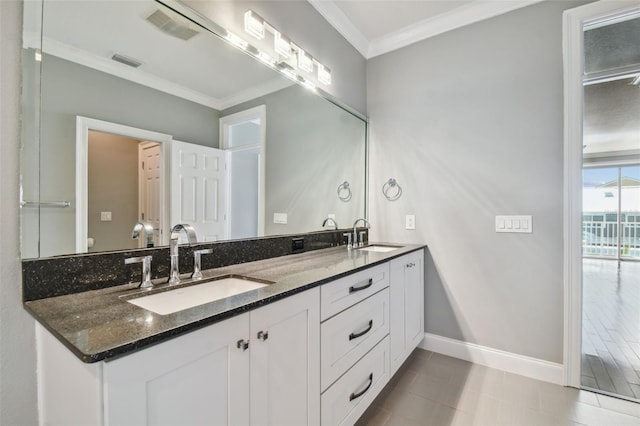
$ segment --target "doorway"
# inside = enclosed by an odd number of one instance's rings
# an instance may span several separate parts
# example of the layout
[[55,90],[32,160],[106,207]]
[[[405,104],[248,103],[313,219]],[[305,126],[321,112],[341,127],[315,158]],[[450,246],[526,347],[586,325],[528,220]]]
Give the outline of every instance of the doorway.
[[228,196],[227,212],[228,230],[228,238],[233,239],[252,238],[264,235],[265,221],[265,192],[266,106],[263,105],[220,118],[221,147],[227,154]]
[[[637,329],[640,300],[630,289],[637,288],[632,270],[639,264],[625,258],[624,242],[626,233],[621,206],[622,167],[640,164],[640,113],[625,114],[625,102],[609,99],[615,88],[627,90],[637,100],[636,92],[640,67],[637,40],[640,33],[640,5],[636,2],[597,2],[566,11],[564,15],[565,125],[565,207],[564,211],[565,317],[564,361],[565,384],[635,400],[634,386],[640,382],[639,364],[631,355],[636,353],[632,343],[638,341]],[[603,115],[596,121],[590,114],[589,92],[599,91],[601,95],[593,98],[607,98],[609,116]],[[619,204],[617,209],[604,206],[592,206],[593,212],[583,211],[587,198],[598,193],[611,204]],[[591,176],[606,168],[616,168],[617,178],[600,180],[597,185],[585,185]],[[606,372],[610,385],[607,390],[595,382],[604,381]],[[626,366],[617,360],[620,354],[630,362]],[[587,196],[584,186],[593,193]],[[629,321],[625,322],[625,313],[629,313]],[[600,333],[603,339],[592,338]]]
[[[169,213],[168,209],[170,197],[169,188],[165,181],[165,172],[170,169],[170,157],[172,136],[160,133],[100,120],[76,116],[76,210],[75,214],[76,234],[76,253],[88,253],[91,244],[96,252],[111,248],[100,245],[96,238],[89,235],[90,208],[89,199],[90,195],[89,180],[89,145],[90,133],[105,134],[136,141],[132,154],[133,162],[137,165],[139,161],[139,143],[143,141],[156,144],[160,152],[157,157],[158,174],[157,189],[157,207],[152,215],[157,215],[157,221],[160,225],[159,229],[155,231],[158,244],[168,244],[168,236],[165,230],[169,229]],[[114,222],[120,218],[114,215],[109,203],[98,208],[97,212],[92,212],[93,219],[97,216],[98,223],[107,224]],[[133,172],[135,178],[128,183],[128,187],[133,187],[137,196],[130,202],[138,216],[140,203],[137,194],[140,185],[138,172]],[[138,221],[139,217],[129,224],[129,239],[132,227]],[[119,168],[120,164],[116,159],[114,164]]]

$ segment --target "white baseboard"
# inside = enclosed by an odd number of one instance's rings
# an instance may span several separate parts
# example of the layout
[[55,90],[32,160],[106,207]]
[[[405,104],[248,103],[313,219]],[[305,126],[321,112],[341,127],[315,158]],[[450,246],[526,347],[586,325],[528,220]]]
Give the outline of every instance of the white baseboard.
[[428,333],[425,333],[425,337],[418,347],[423,349],[486,366],[544,381],[563,385],[563,366],[560,364],[512,353],[475,344],[461,341]]

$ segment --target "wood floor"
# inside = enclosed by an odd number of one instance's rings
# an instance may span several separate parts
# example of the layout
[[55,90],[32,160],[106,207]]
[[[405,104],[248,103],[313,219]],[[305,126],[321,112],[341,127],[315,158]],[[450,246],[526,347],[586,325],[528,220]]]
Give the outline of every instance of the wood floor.
[[584,387],[619,395],[627,398],[640,399],[640,262],[621,262],[619,269],[618,262],[613,260],[583,259],[583,337],[582,360],[582,383]]

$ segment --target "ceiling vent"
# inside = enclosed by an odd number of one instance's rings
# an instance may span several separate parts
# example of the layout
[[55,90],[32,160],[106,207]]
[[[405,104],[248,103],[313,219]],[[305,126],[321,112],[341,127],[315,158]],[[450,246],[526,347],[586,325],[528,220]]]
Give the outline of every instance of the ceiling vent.
[[143,64],[139,61],[135,59],[116,53],[110,58],[115,61],[134,68],[137,68]]
[[149,16],[146,19],[159,29],[168,34],[175,37],[186,41],[198,34],[198,31],[190,28],[188,24],[181,24],[161,10],[158,9]]

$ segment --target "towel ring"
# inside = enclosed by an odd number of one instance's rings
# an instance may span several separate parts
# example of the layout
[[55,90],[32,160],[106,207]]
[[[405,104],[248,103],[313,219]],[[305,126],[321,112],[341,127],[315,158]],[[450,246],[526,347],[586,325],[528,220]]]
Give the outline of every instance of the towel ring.
[[337,187],[337,194],[339,199],[344,202],[349,202],[352,197],[352,192],[350,188],[350,185],[348,181],[345,181]]
[[[385,182],[382,188],[383,194],[387,200],[391,201],[395,201],[399,199],[402,194],[402,189],[394,178],[390,178],[387,182]],[[395,190],[392,189],[395,188]]]

